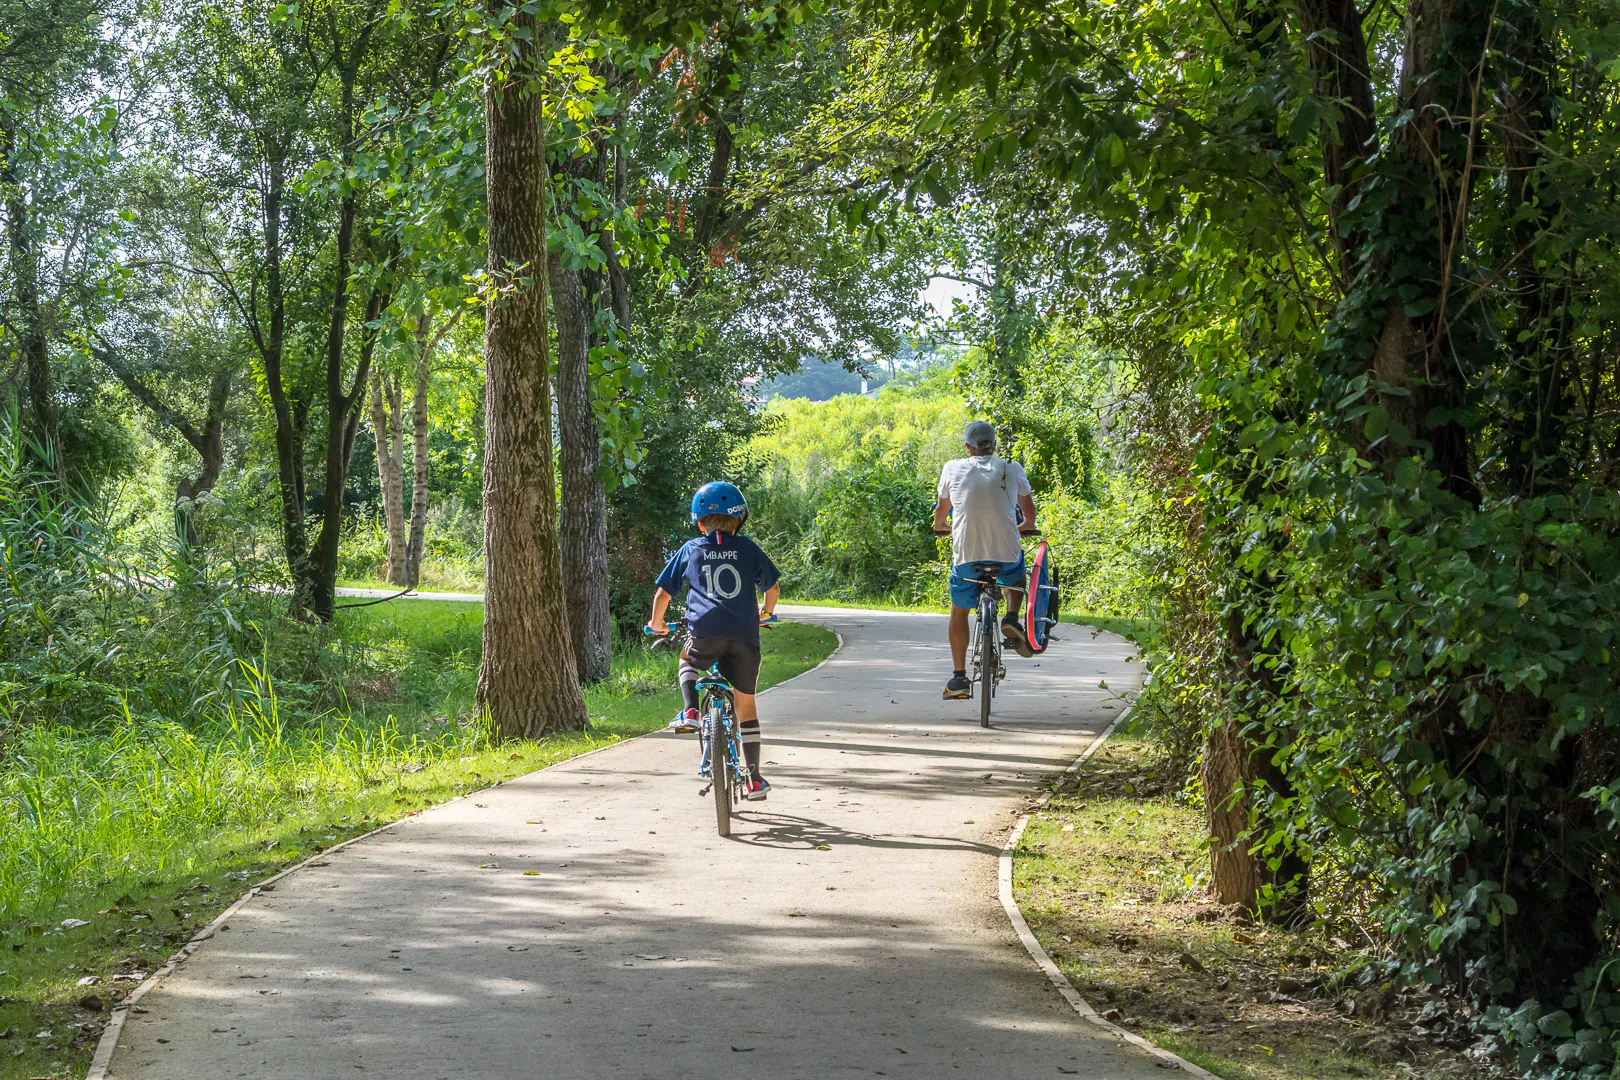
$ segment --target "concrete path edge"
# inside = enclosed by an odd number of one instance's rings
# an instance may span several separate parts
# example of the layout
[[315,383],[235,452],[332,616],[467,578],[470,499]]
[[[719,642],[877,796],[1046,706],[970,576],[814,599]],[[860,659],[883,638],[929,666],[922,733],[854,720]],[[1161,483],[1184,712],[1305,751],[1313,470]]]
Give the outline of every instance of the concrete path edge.
[[1102,747],[1133,711],[1134,705],[1120,714],[1076,759],[1048,788],[1031,808],[1015,823],[1000,853],[998,872],[999,899],[1021,943],[1054,987],[1080,1017],[1115,1036],[1156,1056],[1168,1067],[1179,1069],[1202,1080],[1221,1080],[1216,1075],[1103,1018],[1079,993],[1035,937],[1016,902],[1013,891],[1013,869],[1014,855],[1033,813],[1044,807],[1063,778],[1073,774]]
[[[139,1002],[225,925],[228,920],[262,892],[267,886],[272,887],[281,880],[342,849],[388,831],[408,819],[399,819],[320,851],[295,865],[275,874],[252,887],[171,955],[163,966],[154,972],[123,1000],[117,1003],[99,1041],[85,1080],[110,1080],[109,1069],[127,1018]],[[838,655],[844,647],[844,638],[835,630],[836,646],[815,665],[760,692],[761,696],[815,671]],[[554,762],[540,771],[610,750],[663,729],[654,730]],[[449,800],[436,806],[448,805],[478,792],[472,792]],[[450,593],[446,599],[472,599]],[[809,612],[815,609],[801,607],[798,612]],[[359,593],[363,590],[347,590],[351,593]]]

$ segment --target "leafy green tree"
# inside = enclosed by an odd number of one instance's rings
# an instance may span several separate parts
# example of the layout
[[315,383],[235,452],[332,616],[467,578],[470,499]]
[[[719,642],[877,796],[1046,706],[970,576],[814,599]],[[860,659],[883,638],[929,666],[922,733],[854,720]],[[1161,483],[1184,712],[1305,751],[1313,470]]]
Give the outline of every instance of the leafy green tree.
[[[113,183],[120,146],[129,134],[121,128],[125,106],[113,94],[127,88],[118,69],[120,57],[106,30],[102,5],[60,0],[46,4],[8,2],[0,6],[0,210],[5,220],[6,242],[0,267],[0,330],[6,353],[16,360],[7,370],[22,372],[22,395],[28,406],[33,442],[58,480],[67,479],[69,462],[63,437],[55,353],[70,352],[84,303],[117,286],[116,221],[112,213]],[[84,462],[92,476],[100,463]]]
[[[1014,172],[1087,227],[1056,227],[1050,241],[1091,285],[1068,302],[1111,321],[1117,345],[1180,376],[1159,386],[1168,396],[1190,391],[1205,414],[1194,472],[1212,564],[1208,601],[1226,630],[1226,711],[1211,751],[1232,761],[1205,779],[1212,810],[1235,810],[1248,827],[1217,847],[1216,886],[1225,897],[1300,913],[1307,858],[1349,861],[1389,886],[1379,910],[1414,965],[1498,1005],[1488,1024],[1546,1076],[1605,1069],[1613,994],[1604,981],[1605,911],[1614,905],[1611,730],[1617,721],[1612,598],[1617,584],[1613,394],[1613,210],[1603,196],[1615,180],[1610,8],[1438,2],[1358,6],[1302,3],[1054,9],[1043,5],[868,4],[866,13],[929,54],[942,102],[937,125],[974,124],[973,175]],[[1577,993],[1580,1016],[1547,1013]]]
[[[198,268],[225,292],[255,344],[271,411],[282,509],[281,534],[293,587],[293,608],[321,619],[331,618],[349,464],[386,312],[394,301],[398,239],[380,227],[388,206],[375,189],[387,149],[365,146],[364,117],[379,112],[374,99],[387,98],[405,112],[434,93],[452,56],[450,31],[426,16],[412,22],[383,2],[333,0],[291,6],[221,1],[187,11],[182,29],[198,50],[186,73],[189,126],[210,150],[221,185],[247,183],[252,213],[235,220],[236,242],[228,248],[199,251]],[[314,431],[320,434],[315,464],[323,486],[312,493],[306,482],[306,441]],[[320,525],[311,536],[311,519],[318,512]]]

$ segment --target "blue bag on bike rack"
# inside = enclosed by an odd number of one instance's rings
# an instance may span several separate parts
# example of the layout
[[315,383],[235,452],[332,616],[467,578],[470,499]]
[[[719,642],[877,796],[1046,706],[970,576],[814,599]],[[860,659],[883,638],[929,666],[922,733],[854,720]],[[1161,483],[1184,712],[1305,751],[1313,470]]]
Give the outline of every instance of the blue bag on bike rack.
[[1047,543],[1042,541],[1029,564],[1029,587],[1026,595],[1025,626],[1029,644],[1037,654],[1044,652],[1052,638],[1051,631],[1058,622],[1061,603],[1061,595],[1058,571]]

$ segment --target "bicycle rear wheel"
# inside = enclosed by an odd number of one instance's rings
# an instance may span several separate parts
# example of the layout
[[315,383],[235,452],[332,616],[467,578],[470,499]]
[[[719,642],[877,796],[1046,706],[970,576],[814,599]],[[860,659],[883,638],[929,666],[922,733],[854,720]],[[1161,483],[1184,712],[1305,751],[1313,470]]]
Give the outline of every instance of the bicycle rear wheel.
[[981,727],[989,728],[998,661],[997,623],[994,603],[982,603],[979,612],[981,649],[979,674],[981,682],[979,689]]
[[710,767],[718,833],[722,837],[729,837],[731,830],[730,816],[732,805],[732,778],[729,766],[732,717],[724,702],[717,697],[709,702],[710,733]]

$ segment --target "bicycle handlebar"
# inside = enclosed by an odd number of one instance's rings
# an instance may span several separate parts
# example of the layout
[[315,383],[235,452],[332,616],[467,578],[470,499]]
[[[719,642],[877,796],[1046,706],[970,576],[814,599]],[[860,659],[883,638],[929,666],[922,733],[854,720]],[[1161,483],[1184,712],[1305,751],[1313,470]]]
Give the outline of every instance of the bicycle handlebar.
[[[1020,527],[1019,532],[1020,537],[1038,537],[1042,535],[1041,530],[1037,528],[1024,529]],[[934,529],[933,534],[937,537],[943,538],[952,536],[951,530],[947,529]]]
[[[667,623],[664,632],[655,631],[649,622],[643,625],[643,636],[654,639],[651,644],[651,648],[659,648],[674,640],[688,629],[689,624],[687,619],[683,617]],[[781,621],[779,616],[773,612],[768,615],[762,615],[758,623],[761,628],[770,628]]]

